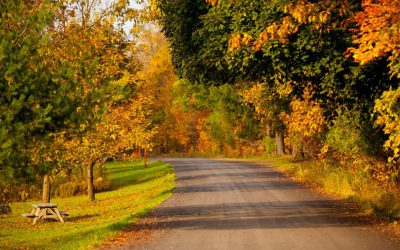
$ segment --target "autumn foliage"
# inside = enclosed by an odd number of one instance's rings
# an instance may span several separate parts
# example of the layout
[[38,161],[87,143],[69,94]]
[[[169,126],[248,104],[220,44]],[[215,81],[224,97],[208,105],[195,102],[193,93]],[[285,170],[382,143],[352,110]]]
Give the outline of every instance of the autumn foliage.
[[75,0],[51,1],[1,1],[0,25],[0,97],[0,171],[15,182],[38,181],[50,176],[53,182],[62,178],[69,182],[75,174],[93,185],[95,173],[107,159],[131,159],[141,156],[144,150],[152,154],[221,155],[241,156],[290,153],[296,158],[311,158],[346,166],[348,162],[363,169],[380,181],[398,181],[400,151],[399,84],[400,4],[398,0],[328,1],[299,0],[295,1],[215,0],[194,1],[186,0],[154,0],[142,9],[135,9],[129,1]]
[[355,60],[363,65],[380,57],[389,55],[392,62],[397,60],[400,52],[400,32],[399,28],[400,20],[400,1],[381,0],[377,1],[367,0],[363,0],[362,5],[363,11],[354,16],[354,20],[358,25],[354,43],[358,46],[350,49],[353,54]]
[[302,100],[298,99],[292,100],[290,104],[291,111],[290,114],[284,113],[280,114],[287,130],[289,142],[293,150],[296,149],[302,148],[304,154],[315,157],[321,148],[318,145],[319,137],[322,136],[326,128],[326,119],[324,116],[324,111],[317,102],[312,100],[312,90],[308,88],[304,93]]

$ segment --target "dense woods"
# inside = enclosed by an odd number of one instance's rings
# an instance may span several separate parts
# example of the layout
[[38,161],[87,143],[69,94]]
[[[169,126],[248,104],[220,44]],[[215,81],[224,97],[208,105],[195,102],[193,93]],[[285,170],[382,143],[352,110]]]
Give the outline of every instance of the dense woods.
[[309,159],[346,169],[362,169],[376,180],[390,186],[397,186],[399,178],[400,138],[399,112],[400,44],[400,2],[385,0],[310,1],[246,0],[158,0],[143,2],[87,0],[29,1],[0,1],[0,180],[2,204],[43,195],[43,201],[49,201],[51,195],[65,196],[86,193],[94,200],[96,191],[107,189],[109,183],[101,168],[106,160],[131,159],[147,154],[220,155],[239,157],[292,155],[295,160]]

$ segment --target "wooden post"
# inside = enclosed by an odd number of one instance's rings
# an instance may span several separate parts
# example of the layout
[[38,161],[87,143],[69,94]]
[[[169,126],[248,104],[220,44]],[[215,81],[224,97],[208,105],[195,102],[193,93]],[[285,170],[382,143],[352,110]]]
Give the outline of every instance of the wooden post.
[[50,203],[50,176],[47,174],[45,174],[43,178],[43,183],[42,198],[42,202],[45,203]]
[[147,164],[147,148],[144,148],[144,165],[146,168]]
[[95,163],[94,161],[87,166],[87,185],[88,197],[90,201],[94,201],[95,199],[94,181],[94,175],[93,171]]

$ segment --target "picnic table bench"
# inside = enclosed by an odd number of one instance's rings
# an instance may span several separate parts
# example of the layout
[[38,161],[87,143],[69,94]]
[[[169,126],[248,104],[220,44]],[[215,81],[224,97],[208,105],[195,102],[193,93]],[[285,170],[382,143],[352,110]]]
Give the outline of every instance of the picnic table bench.
[[33,204],[32,206],[33,208],[31,212],[22,214],[21,215],[25,217],[32,218],[33,218],[33,224],[35,224],[39,219],[43,219],[50,218],[55,219],[63,223],[64,223],[62,216],[69,216],[69,213],[63,210],[59,210],[57,209],[57,205],[52,203],[44,203],[40,204]]

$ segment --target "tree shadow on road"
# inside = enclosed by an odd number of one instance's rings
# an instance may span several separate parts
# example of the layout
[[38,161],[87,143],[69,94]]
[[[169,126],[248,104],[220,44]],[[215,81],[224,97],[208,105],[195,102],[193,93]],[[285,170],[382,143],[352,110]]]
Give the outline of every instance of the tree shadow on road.
[[162,228],[176,228],[194,230],[204,229],[211,230],[231,230],[252,229],[285,228],[312,228],[335,227],[359,227],[371,224],[366,218],[358,217],[354,217],[354,212],[349,209],[336,204],[332,201],[324,200],[315,200],[311,201],[279,202],[234,203],[225,204],[184,206],[168,207],[161,207],[149,216],[158,217],[158,223],[153,224],[153,229]]

